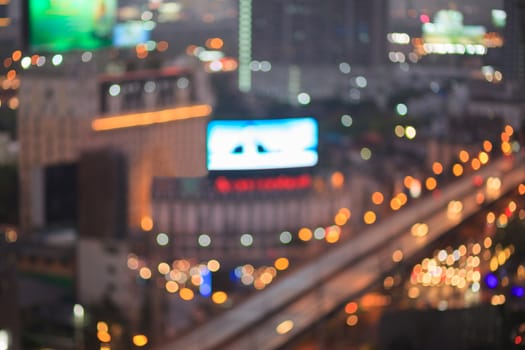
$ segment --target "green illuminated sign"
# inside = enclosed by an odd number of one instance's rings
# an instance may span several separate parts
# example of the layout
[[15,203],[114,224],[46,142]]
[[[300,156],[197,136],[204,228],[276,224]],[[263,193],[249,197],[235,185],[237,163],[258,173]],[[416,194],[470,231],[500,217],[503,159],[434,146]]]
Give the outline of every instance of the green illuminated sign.
[[426,43],[462,44],[482,44],[486,29],[482,26],[463,25],[463,14],[458,11],[450,10],[439,10],[434,19],[434,23],[424,23],[422,28],[423,34],[423,38]]
[[500,9],[493,9],[491,12],[492,18],[492,22],[494,26],[499,28],[503,28],[507,25],[506,24],[507,15],[505,11]]
[[117,0],[29,0],[28,11],[29,19],[29,43],[32,49],[36,51],[59,52],[74,50],[87,50],[110,46],[112,42],[112,35],[117,5]]

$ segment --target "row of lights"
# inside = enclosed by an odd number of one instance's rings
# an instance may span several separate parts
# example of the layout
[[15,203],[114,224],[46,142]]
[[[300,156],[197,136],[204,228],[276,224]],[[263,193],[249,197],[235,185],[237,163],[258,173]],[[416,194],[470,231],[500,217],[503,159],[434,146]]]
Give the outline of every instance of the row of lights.
[[[182,259],[178,260],[174,260],[171,265],[165,262],[159,263],[157,267],[158,272],[166,279],[164,286],[167,292],[173,294],[178,292],[181,299],[187,301],[194,299],[195,294],[191,288],[199,288],[200,294],[206,297],[211,296],[211,300],[216,304],[224,304],[228,299],[228,295],[223,291],[212,291],[210,283],[206,281],[207,276],[211,278],[210,273],[218,272],[221,266],[219,261],[215,259],[211,259],[207,263],[193,264],[193,266],[189,260]],[[233,272],[233,276],[247,286],[252,285],[255,289],[259,290],[263,289],[273,281],[279,271],[286,271],[290,265],[289,260],[285,257],[279,257],[274,262],[273,266],[262,266],[256,269],[253,265],[248,264],[235,268]],[[153,276],[153,270],[146,266],[146,262],[141,260],[134,254],[129,254],[127,264],[129,269],[137,271],[140,278],[144,280],[150,280]]]
[[[278,270],[287,268],[289,263],[287,258],[282,257],[275,261],[275,267],[262,267],[257,270],[248,264],[237,268],[234,272],[244,285],[253,285],[255,289],[263,289],[268,284],[272,282]],[[320,227],[314,230],[303,228],[298,231],[297,238],[303,242],[307,242],[313,239],[325,239],[331,243],[338,242],[340,234],[340,226],[345,225],[351,215],[350,210],[346,208],[341,208],[334,218],[336,225],[325,228]],[[441,274],[445,273],[445,279],[448,273],[452,275],[449,282],[452,285],[460,288],[468,282],[472,284],[471,290],[479,290],[479,269],[470,271],[456,270],[447,269],[441,269]],[[462,246],[445,257],[443,251],[438,252],[437,259],[432,261],[431,265],[435,265],[437,261],[449,264],[458,260],[456,255],[463,256],[466,248]],[[408,188],[411,196],[416,197],[420,195],[422,182],[408,175],[404,180],[404,186]],[[488,154],[492,149],[492,144],[487,139],[483,144],[483,150],[479,153],[477,158],[481,164],[486,164],[489,159]],[[393,209],[403,206],[409,199],[402,191],[392,198],[391,205]],[[428,232],[428,225],[421,223],[416,223],[412,228],[412,234],[417,237],[425,236]],[[293,329],[293,321],[285,320],[276,327],[276,333],[284,334]],[[172,286],[178,290],[183,300],[193,300],[194,293],[188,288],[181,288]],[[219,291],[212,295],[212,299],[217,305],[227,301],[227,293]],[[290,244],[294,236],[288,231],[283,231],[279,237],[282,244]],[[384,201],[384,195],[380,192],[374,192],[371,198],[374,205],[381,205]],[[366,224],[373,224],[376,220],[376,214],[371,210],[366,212],[363,218]],[[431,176],[424,181],[426,188],[432,191],[438,186],[435,178]],[[460,213],[462,209],[462,202],[450,202],[448,211]],[[240,239],[242,246],[250,246],[253,242],[253,236],[245,234]],[[469,267],[479,267],[479,258],[469,256],[466,260]],[[199,245],[204,246],[211,244],[211,237],[202,234],[199,238]],[[432,170],[435,175],[439,175],[444,171],[441,163],[435,162],[432,166]],[[465,163],[470,160],[470,155],[463,149],[458,155],[460,162]],[[392,260],[399,263],[403,258],[402,250],[395,250],[392,255]],[[502,142],[508,142],[513,130],[507,126],[505,131],[502,135]],[[356,325],[358,321],[357,315],[351,313],[347,319],[347,324],[351,326]],[[168,236],[160,233],[156,238],[163,237],[160,241],[160,245],[169,243]],[[418,289],[410,288],[409,297],[416,298],[420,295]],[[153,225],[151,219],[144,221],[143,228],[152,229]],[[393,286],[393,280],[385,280],[385,286]],[[422,275],[421,283],[425,284],[428,279],[426,275]],[[456,176],[460,176],[464,172],[452,171]],[[428,271],[431,275],[430,282],[432,284],[434,271]],[[337,239],[330,239],[335,231]],[[401,106],[400,115],[406,113]],[[429,261],[424,264],[428,267]],[[478,249],[476,244],[473,249]]]
[[[23,56],[22,51],[17,49],[12,52],[10,56],[3,59],[2,63],[4,68],[8,70],[4,78],[3,77],[1,87],[5,90],[11,89],[16,90],[19,88],[20,82],[17,76],[17,68],[14,63],[18,63],[21,68],[26,70],[32,67],[42,67],[49,62],[54,66],[60,66],[64,61],[64,56],[61,54],[55,54],[49,57],[43,56],[45,55],[34,54],[30,56]],[[143,59],[147,57],[149,52],[156,50],[159,52],[163,52],[167,50],[169,45],[166,41],[161,41],[157,42],[153,41],[147,41],[149,42],[137,44],[135,48],[136,54],[138,58]],[[19,107],[19,102],[17,97],[12,97],[7,103],[7,105],[10,109],[15,110]],[[86,51],[81,54],[81,61],[84,63],[90,62],[93,57],[93,53],[89,51]],[[0,100],[0,107],[2,105]]]
[[[334,218],[335,225],[327,228],[318,227],[313,231],[307,228],[303,228],[299,230],[298,235],[299,240],[305,242],[310,241],[312,237],[318,240],[326,239],[330,244],[339,241],[340,231],[339,226],[344,226],[352,214],[348,208],[341,208]],[[477,157],[472,158],[466,150],[460,150],[458,157],[461,163],[455,163],[452,167],[452,173],[457,177],[463,175],[464,169],[463,164],[470,161],[473,169],[478,170],[481,165],[487,164],[490,158],[488,154],[492,149],[492,143],[486,139],[483,143],[483,151],[479,152]],[[411,176],[406,176],[402,182],[412,198],[419,198],[423,185],[421,181]],[[395,211],[399,210],[408,203],[408,197],[402,190],[392,197],[390,201],[390,208]],[[462,210],[462,203],[457,201],[453,201],[449,203],[448,213],[450,217],[458,218]],[[207,247],[211,246],[212,242],[211,236],[207,234],[200,234],[197,240],[200,247]],[[245,247],[249,247],[253,245],[254,241],[253,235],[247,233],[240,236],[240,244]],[[372,224],[376,222],[377,216],[373,210],[367,210],[363,216],[363,221],[367,224]],[[424,180],[424,185],[427,190],[432,191],[437,190],[437,181],[434,177],[430,176]],[[498,191],[501,184],[497,178],[487,180],[487,187],[489,191]],[[292,234],[288,231],[284,231],[279,235],[279,239],[282,244],[288,244],[292,242]],[[372,202],[376,205],[382,204],[384,200],[384,195],[380,192],[374,192],[371,197]],[[164,233],[157,234],[157,245],[164,246],[169,243],[169,237]],[[435,175],[440,175],[443,171],[443,165],[439,162],[432,163],[432,170]],[[151,230],[153,224],[151,218],[143,218],[142,227],[145,231]],[[420,225],[413,235],[422,235],[425,227]],[[506,125],[505,132],[501,135],[512,135],[512,128]],[[343,184],[345,178],[335,182]],[[343,176],[339,172],[338,175]]]
[[[472,244],[467,248],[464,244],[453,250],[449,247],[435,252],[433,258],[426,258],[420,263],[413,267],[410,279],[411,286],[408,290],[408,297],[416,300],[420,295],[419,285],[426,287],[434,287],[451,286],[463,290],[467,288],[474,293],[479,293],[481,285],[481,260],[486,261],[491,272],[485,276],[484,281],[488,289],[495,289],[499,282],[494,273],[509,260],[515,249],[513,244],[503,248],[500,244],[496,245],[493,253],[489,250],[493,245],[492,237],[486,236],[482,243]],[[518,210],[517,202],[511,200],[505,207],[502,213],[498,215],[491,211],[486,216],[486,225],[501,228],[506,227],[508,221]],[[504,294],[494,294],[491,299],[491,305],[500,305],[505,303],[506,299]],[[515,286],[510,290],[515,297],[522,297],[525,293],[525,289],[521,286]],[[517,277],[525,281],[525,267],[519,265],[516,272]],[[521,184],[517,187],[519,195],[525,195],[525,185]],[[509,285],[509,277],[504,277],[501,282],[503,288]],[[520,220],[525,220],[525,210],[521,208],[519,215]]]
[[[106,322],[102,321],[98,321],[96,326],[97,330],[97,339],[101,342],[100,349],[109,350],[111,349],[111,343],[112,337],[111,333],[118,337],[122,333],[122,329],[119,325],[114,325],[110,328]],[[149,340],[146,335],[142,334],[135,334],[132,338],[132,342],[134,346],[139,347],[143,347],[147,345]]]
[[[476,243],[467,248],[464,244],[453,250],[449,248],[436,251],[434,258],[427,258],[413,268],[410,280],[411,286],[408,290],[408,297],[412,299],[418,299],[421,292],[418,284],[427,287],[449,285],[456,288],[463,289],[467,287],[474,293],[479,292],[481,285],[480,255],[482,251],[482,244]],[[497,248],[493,257],[487,255],[492,244],[491,237],[486,237],[483,242],[484,251],[483,260],[490,260],[489,266],[492,272],[505,263],[513,252],[514,247],[510,246],[504,249]],[[483,149],[472,160],[467,150],[461,150],[457,156],[462,164],[472,161],[473,170],[478,170],[480,166],[488,163],[489,159],[488,153],[492,151],[493,145],[486,139],[483,144]],[[500,228],[506,226],[510,217],[517,211],[517,205],[515,201],[510,201],[504,212],[497,217],[492,211],[487,216],[487,224],[495,224]],[[351,327],[355,326],[359,319],[356,313],[359,305],[354,301],[345,304],[346,324]],[[428,225],[424,223],[415,223],[411,229],[411,234],[416,237],[422,237],[427,235],[429,231]],[[447,212],[449,216],[460,215],[464,205],[459,201],[450,201]],[[493,190],[498,191],[502,181],[495,177],[489,177],[487,181],[487,191]],[[372,204],[380,205],[385,201],[382,192],[374,192],[371,196]],[[507,125],[501,137],[502,143],[509,142],[514,130]],[[421,184],[418,180],[410,176],[406,176],[403,181],[403,185],[410,190],[415,183]],[[431,191],[437,188],[437,180],[431,176],[425,180],[425,187]],[[491,301],[492,305],[501,305],[506,301],[503,294],[493,295]],[[403,260],[403,252],[397,248],[392,255],[392,260],[397,263]],[[443,171],[442,163],[434,162],[431,169],[435,175],[440,175]],[[385,290],[393,287],[395,283],[394,277],[388,275],[384,280]],[[373,222],[374,214],[371,210],[365,213],[365,222]],[[460,163],[452,169],[454,176],[461,176],[463,171],[459,169]],[[519,195],[525,195],[525,184],[520,184],[518,188]],[[438,306],[442,310],[447,308],[448,303],[441,301]],[[525,294],[524,289],[515,289],[514,294],[518,293]],[[525,210],[521,209],[519,217],[525,219]],[[521,276],[525,279],[525,267],[521,266]],[[503,154],[508,155],[506,148],[502,147]]]
[[[448,286],[462,290],[468,289],[473,293],[478,293],[481,288],[481,260],[490,261],[490,270],[494,271],[505,263],[513,253],[515,247],[511,245],[503,249],[500,245],[496,246],[494,254],[491,253],[492,239],[487,236],[482,243],[475,243],[468,246],[462,245],[455,249],[449,247],[436,251],[433,257],[424,259],[413,267],[407,289],[407,296],[411,299],[418,299],[421,295],[421,287],[431,288]],[[377,306],[384,306],[390,304],[390,297],[378,294],[370,293],[362,298],[361,302],[351,301],[344,305],[346,324],[350,327],[356,326],[359,320],[358,311],[360,306],[365,307],[364,299],[375,299],[369,304]],[[488,288],[492,289],[496,288],[499,282],[495,275],[490,273],[485,276],[484,281]],[[399,284],[400,279],[388,275],[383,282],[384,290],[391,289],[394,285]],[[517,211],[517,205],[514,201],[510,201],[499,218],[503,217],[508,218],[510,214]],[[505,294],[495,294],[490,299],[491,305],[503,305],[506,300]],[[515,286],[510,290],[515,297],[522,297],[525,293],[525,289],[519,286]],[[517,267],[516,275],[518,280],[525,281],[525,267],[521,265]],[[391,257],[394,262],[400,262],[403,258],[402,250],[395,250]],[[497,222],[494,212],[488,212],[486,221],[489,226]],[[416,223],[412,228],[412,232],[420,230],[428,231],[428,225]],[[441,300],[436,306],[441,310],[445,310],[448,305],[447,300]],[[510,283],[508,277],[504,277],[501,282],[502,286],[506,286]],[[521,195],[525,195],[525,185],[520,185],[518,189]],[[520,218],[525,219],[525,210],[520,209]],[[515,341],[521,343],[521,338]]]
[[[97,339],[101,342],[100,349],[108,350],[111,349],[112,334],[117,338],[122,335],[122,328],[119,324],[115,324],[110,327],[107,322],[103,321],[98,321],[96,325],[97,335]],[[75,326],[79,327],[83,327],[86,316],[84,307],[80,304],[75,304],[73,307],[73,315]],[[149,341],[146,335],[142,334],[135,334],[131,339],[134,346],[139,347],[143,347],[147,345]]]

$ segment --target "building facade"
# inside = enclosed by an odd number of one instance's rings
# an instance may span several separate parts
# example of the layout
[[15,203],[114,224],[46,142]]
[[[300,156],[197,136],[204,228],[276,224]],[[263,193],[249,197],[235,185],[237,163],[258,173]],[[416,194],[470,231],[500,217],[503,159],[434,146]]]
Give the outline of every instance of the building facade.
[[[293,102],[299,92],[306,92],[315,97],[333,97],[344,81],[348,81],[348,73],[357,66],[361,69],[375,69],[385,63],[387,58],[386,48],[388,1],[376,0],[364,2],[335,0],[326,1],[316,0],[272,1],[242,0],[240,4],[239,17],[239,82],[241,90],[248,91],[252,89],[257,93],[267,94],[279,98],[286,98]],[[344,64],[342,75],[339,67]]]
[[[153,176],[202,176],[206,174],[205,159],[205,126],[213,104],[205,79],[194,67],[176,68],[145,72],[114,75],[98,75],[96,64],[84,64],[73,55],[65,57],[63,66],[50,68],[46,71],[29,71],[25,74],[19,96],[21,103],[18,120],[20,196],[20,222],[22,231],[27,232],[61,222],[54,222],[49,212],[54,206],[67,208],[68,200],[61,198],[63,193],[53,192],[49,167],[65,166],[63,179],[77,175],[75,167],[83,153],[103,149],[111,149],[120,152],[126,160],[125,179],[127,191],[127,212],[129,228],[139,228],[142,219],[151,217],[150,190]],[[74,181],[70,186],[72,191],[77,191]],[[74,197],[71,201],[83,200]]]
[[[319,192],[312,188],[306,191],[292,192],[287,191],[270,193],[246,194],[212,195],[205,199],[200,200],[184,198],[163,191],[163,195],[155,195],[153,201],[153,217],[155,224],[155,232],[166,232],[171,238],[170,252],[173,257],[196,258],[202,260],[220,257],[222,261],[233,261],[247,259],[258,259],[262,261],[272,258],[274,254],[286,252],[287,256],[294,256],[294,247],[282,242],[279,236],[286,231],[295,237],[301,228],[306,227],[312,232],[320,226],[325,231],[330,225],[334,225],[333,219],[341,208],[354,207],[359,197],[360,189],[348,186],[344,189]],[[296,253],[305,254],[301,249],[296,249]],[[317,239],[325,240],[323,235]],[[294,243],[300,242],[295,238]]]
[[337,0],[327,1],[313,0],[279,1],[253,1],[252,35],[253,55],[254,60],[266,60],[275,63],[283,63],[299,65],[304,64],[315,64],[348,62],[351,64],[368,66],[381,63],[385,58],[384,52],[386,44],[386,25],[387,5],[385,1],[377,0],[364,2],[360,1],[345,1]]
[[503,70],[504,77],[508,81],[522,84],[525,79],[525,1],[519,0],[504,0],[504,7],[506,14],[506,25],[504,34],[505,38],[505,45],[503,51],[504,55]]

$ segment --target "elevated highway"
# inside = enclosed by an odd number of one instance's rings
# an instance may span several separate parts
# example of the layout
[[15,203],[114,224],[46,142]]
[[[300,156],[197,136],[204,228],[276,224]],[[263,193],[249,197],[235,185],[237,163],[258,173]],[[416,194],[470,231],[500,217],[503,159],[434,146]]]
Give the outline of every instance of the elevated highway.
[[[434,196],[419,199],[401,211],[370,226],[325,254],[277,282],[272,286],[179,339],[156,346],[157,350],[183,349],[188,350],[233,349],[275,349],[285,344],[339,306],[359,294],[397,265],[391,258],[393,250],[401,250],[405,259],[410,257],[475,213],[483,206],[492,202],[514,189],[525,180],[525,164],[520,160],[505,158],[493,161],[473,174],[466,175],[443,189],[438,197]],[[414,237],[410,231],[414,223],[424,223],[428,225],[428,234],[423,237]],[[451,213],[449,205],[453,201],[460,201],[462,210]],[[500,188],[489,186],[495,182],[490,178],[499,178]],[[480,202],[479,197],[482,193],[485,200]]]

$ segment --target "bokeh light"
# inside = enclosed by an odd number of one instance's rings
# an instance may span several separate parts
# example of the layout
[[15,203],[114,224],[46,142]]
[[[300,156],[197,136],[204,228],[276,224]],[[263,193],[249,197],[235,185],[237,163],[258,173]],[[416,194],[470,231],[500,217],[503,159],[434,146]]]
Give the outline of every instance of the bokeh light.
[[211,238],[209,235],[205,234],[202,234],[198,236],[198,242],[199,246],[204,247],[209,247],[211,244],[212,243]]
[[439,162],[434,162],[432,165],[432,170],[434,173],[434,174],[438,175],[442,174],[443,170],[443,165]]
[[158,233],[156,237],[156,241],[159,246],[165,246],[169,244],[169,236],[165,233]]
[[396,105],[396,113],[401,116],[403,116],[407,115],[408,111],[408,109],[407,105],[403,103],[400,103]]
[[141,334],[136,334],[138,335],[134,335],[132,339],[133,344],[138,347],[142,347],[148,344],[148,339],[145,335]]
[[220,304],[224,304],[228,299],[228,295],[223,291],[217,291],[213,293],[211,298],[214,303],[220,305]]
[[371,197],[373,204],[378,205],[382,204],[384,200],[384,197],[382,193],[377,191],[373,193]]
[[243,234],[240,238],[240,242],[242,246],[247,247],[252,246],[254,241],[253,236],[250,234]]
[[311,240],[313,236],[312,231],[308,228],[304,227],[300,229],[298,233],[298,238],[302,241],[306,242]]
[[372,156],[372,151],[367,147],[363,147],[360,152],[360,155],[363,160],[370,160],[370,159]]
[[274,263],[275,268],[280,271],[286,270],[289,266],[289,262],[288,258],[284,257],[279,257],[281,258],[277,258]]
[[153,227],[153,222],[152,218],[148,216],[144,216],[141,220],[141,226],[142,230],[147,231],[151,231]]
[[282,244],[287,244],[291,243],[292,239],[292,235],[291,233],[287,231],[284,231],[280,233],[279,239]]
[[180,288],[179,294],[180,298],[186,301],[189,301],[193,299],[194,297],[194,292],[190,289],[186,287],[185,287],[181,289]]
[[377,218],[375,212],[371,211],[366,211],[363,217],[363,221],[367,224],[369,225],[375,223]]
[[219,261],[215,259],[208,260],[207,267],[210,272],[216,272],[220,269],[220,265],[221,266]]

